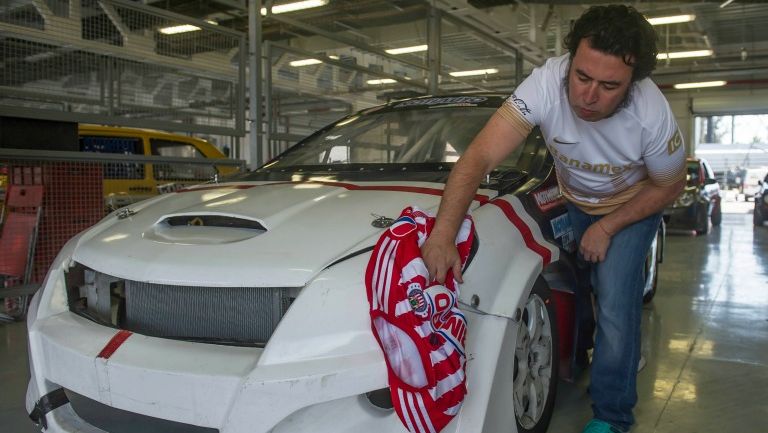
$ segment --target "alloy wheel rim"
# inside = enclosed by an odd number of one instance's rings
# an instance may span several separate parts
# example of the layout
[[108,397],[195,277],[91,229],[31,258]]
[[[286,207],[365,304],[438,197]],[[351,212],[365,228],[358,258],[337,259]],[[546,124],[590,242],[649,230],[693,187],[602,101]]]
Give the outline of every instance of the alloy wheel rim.
[[551,325],[544,301],[537,295],[533,294],[529,299],[524,311],[516,342],[513,390],[515,415],[520,425],[526,429],[531,429],[537,424],[543,415],[548,398],[553,369],[552,354],[552,330]]

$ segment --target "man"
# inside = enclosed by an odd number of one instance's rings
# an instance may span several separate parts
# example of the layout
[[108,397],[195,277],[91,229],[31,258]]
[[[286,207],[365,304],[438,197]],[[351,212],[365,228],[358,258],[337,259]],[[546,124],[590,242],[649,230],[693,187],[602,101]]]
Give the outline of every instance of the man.
[[526,79],[479,133],[454,168],[448,181],[431,236],[423,246],[422,254],[431,275],[441,279],[449,268],[461,282],[460,261],[454,245],[456,232],[482,178],[520,144],[535,125],[539,125],[553,158],[561,190],[566,199],[581,258],[590,263],[592,284],[597,304],[597,327],[590,385],[594,417],[584,429],[585,433],[627,432],[634,422],[632,410],[636,402],[636,375],[640,354],[640,332],[642,301],[642,271],[645,258],[660,221],[662,209],[675,199],[685,185],[685,152],[677,125],[666,100],[649,77],[656,64],[656,35],[651,25],[632,7],[613,5],[592,7],[579,18],[565,41],[570,54],[549,60]]

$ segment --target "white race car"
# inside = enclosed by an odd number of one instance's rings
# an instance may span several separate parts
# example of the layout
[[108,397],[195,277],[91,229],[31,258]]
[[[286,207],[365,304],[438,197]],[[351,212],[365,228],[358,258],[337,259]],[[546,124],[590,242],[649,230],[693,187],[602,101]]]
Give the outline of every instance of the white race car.
[[[31,418],[49,432],[140,432],[311,433],[407,432],[390,401],[384,355],[372,333],[364,277],[372,248],[383,231],[408,205],[435,213],[449,169],[505,98],[499,95],[416,97],[353,114],[315,133],[259,169],[223,183],[200,185],[119,209],[63,247],[31,305],[28,318],[31,373],[26,402]],[[443,432],[545,432],[553,409],[558,376],[572,377],[591,340],[591,319],[578,320],[574,304],[590,305],[573,255],[574,241],[549,154],[537,131],[484,180],[470,208],[476,227],[476,238],[458,297],[468,325],[466,374],[468,393],[459,412]],[[649,282],[658,267],[650,265]]]

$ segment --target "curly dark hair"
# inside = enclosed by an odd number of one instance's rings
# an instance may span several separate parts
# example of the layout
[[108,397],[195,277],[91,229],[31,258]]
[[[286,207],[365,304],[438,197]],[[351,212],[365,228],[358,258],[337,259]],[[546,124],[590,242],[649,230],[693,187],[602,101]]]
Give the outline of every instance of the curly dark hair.
[[578,47],[582,39],[587,38],[591,47],[605,53],[621,57],[625,63],[633,68],[632,81],[637,81],[649,76],[656,66],[658,50],[656,45],[657,35],[652,26],[641,13],[631,6],[619,5],[591,6],[574,24],[570,32],[564,39],[564,46],[569,50],[571,59],[575,56]]

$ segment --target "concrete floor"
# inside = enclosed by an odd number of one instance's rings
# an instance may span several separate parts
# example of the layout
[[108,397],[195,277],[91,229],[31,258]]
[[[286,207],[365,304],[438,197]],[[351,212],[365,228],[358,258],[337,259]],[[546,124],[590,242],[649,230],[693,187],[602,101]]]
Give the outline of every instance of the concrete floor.
[[[659,290],[654,301],[644,311],[643,350],[648,362],[638,378],[639,402],[635,411],[637,422],[632,433],[700,433],[715,432],[768,433],[768,227],[753,228],[748,205],[736,213],[725,214],[722,225],[705,237],[669,235],[665,260],[661,268]],[[23,323],[0,325],[0,433],[23,433],[36,431],[24,411],[24,398],[28,373],[25,328]],[[575,384],[561,382],[550,432],[578,433],[591,416],[590,403],[586,392],[587,380],[586,373]]]

